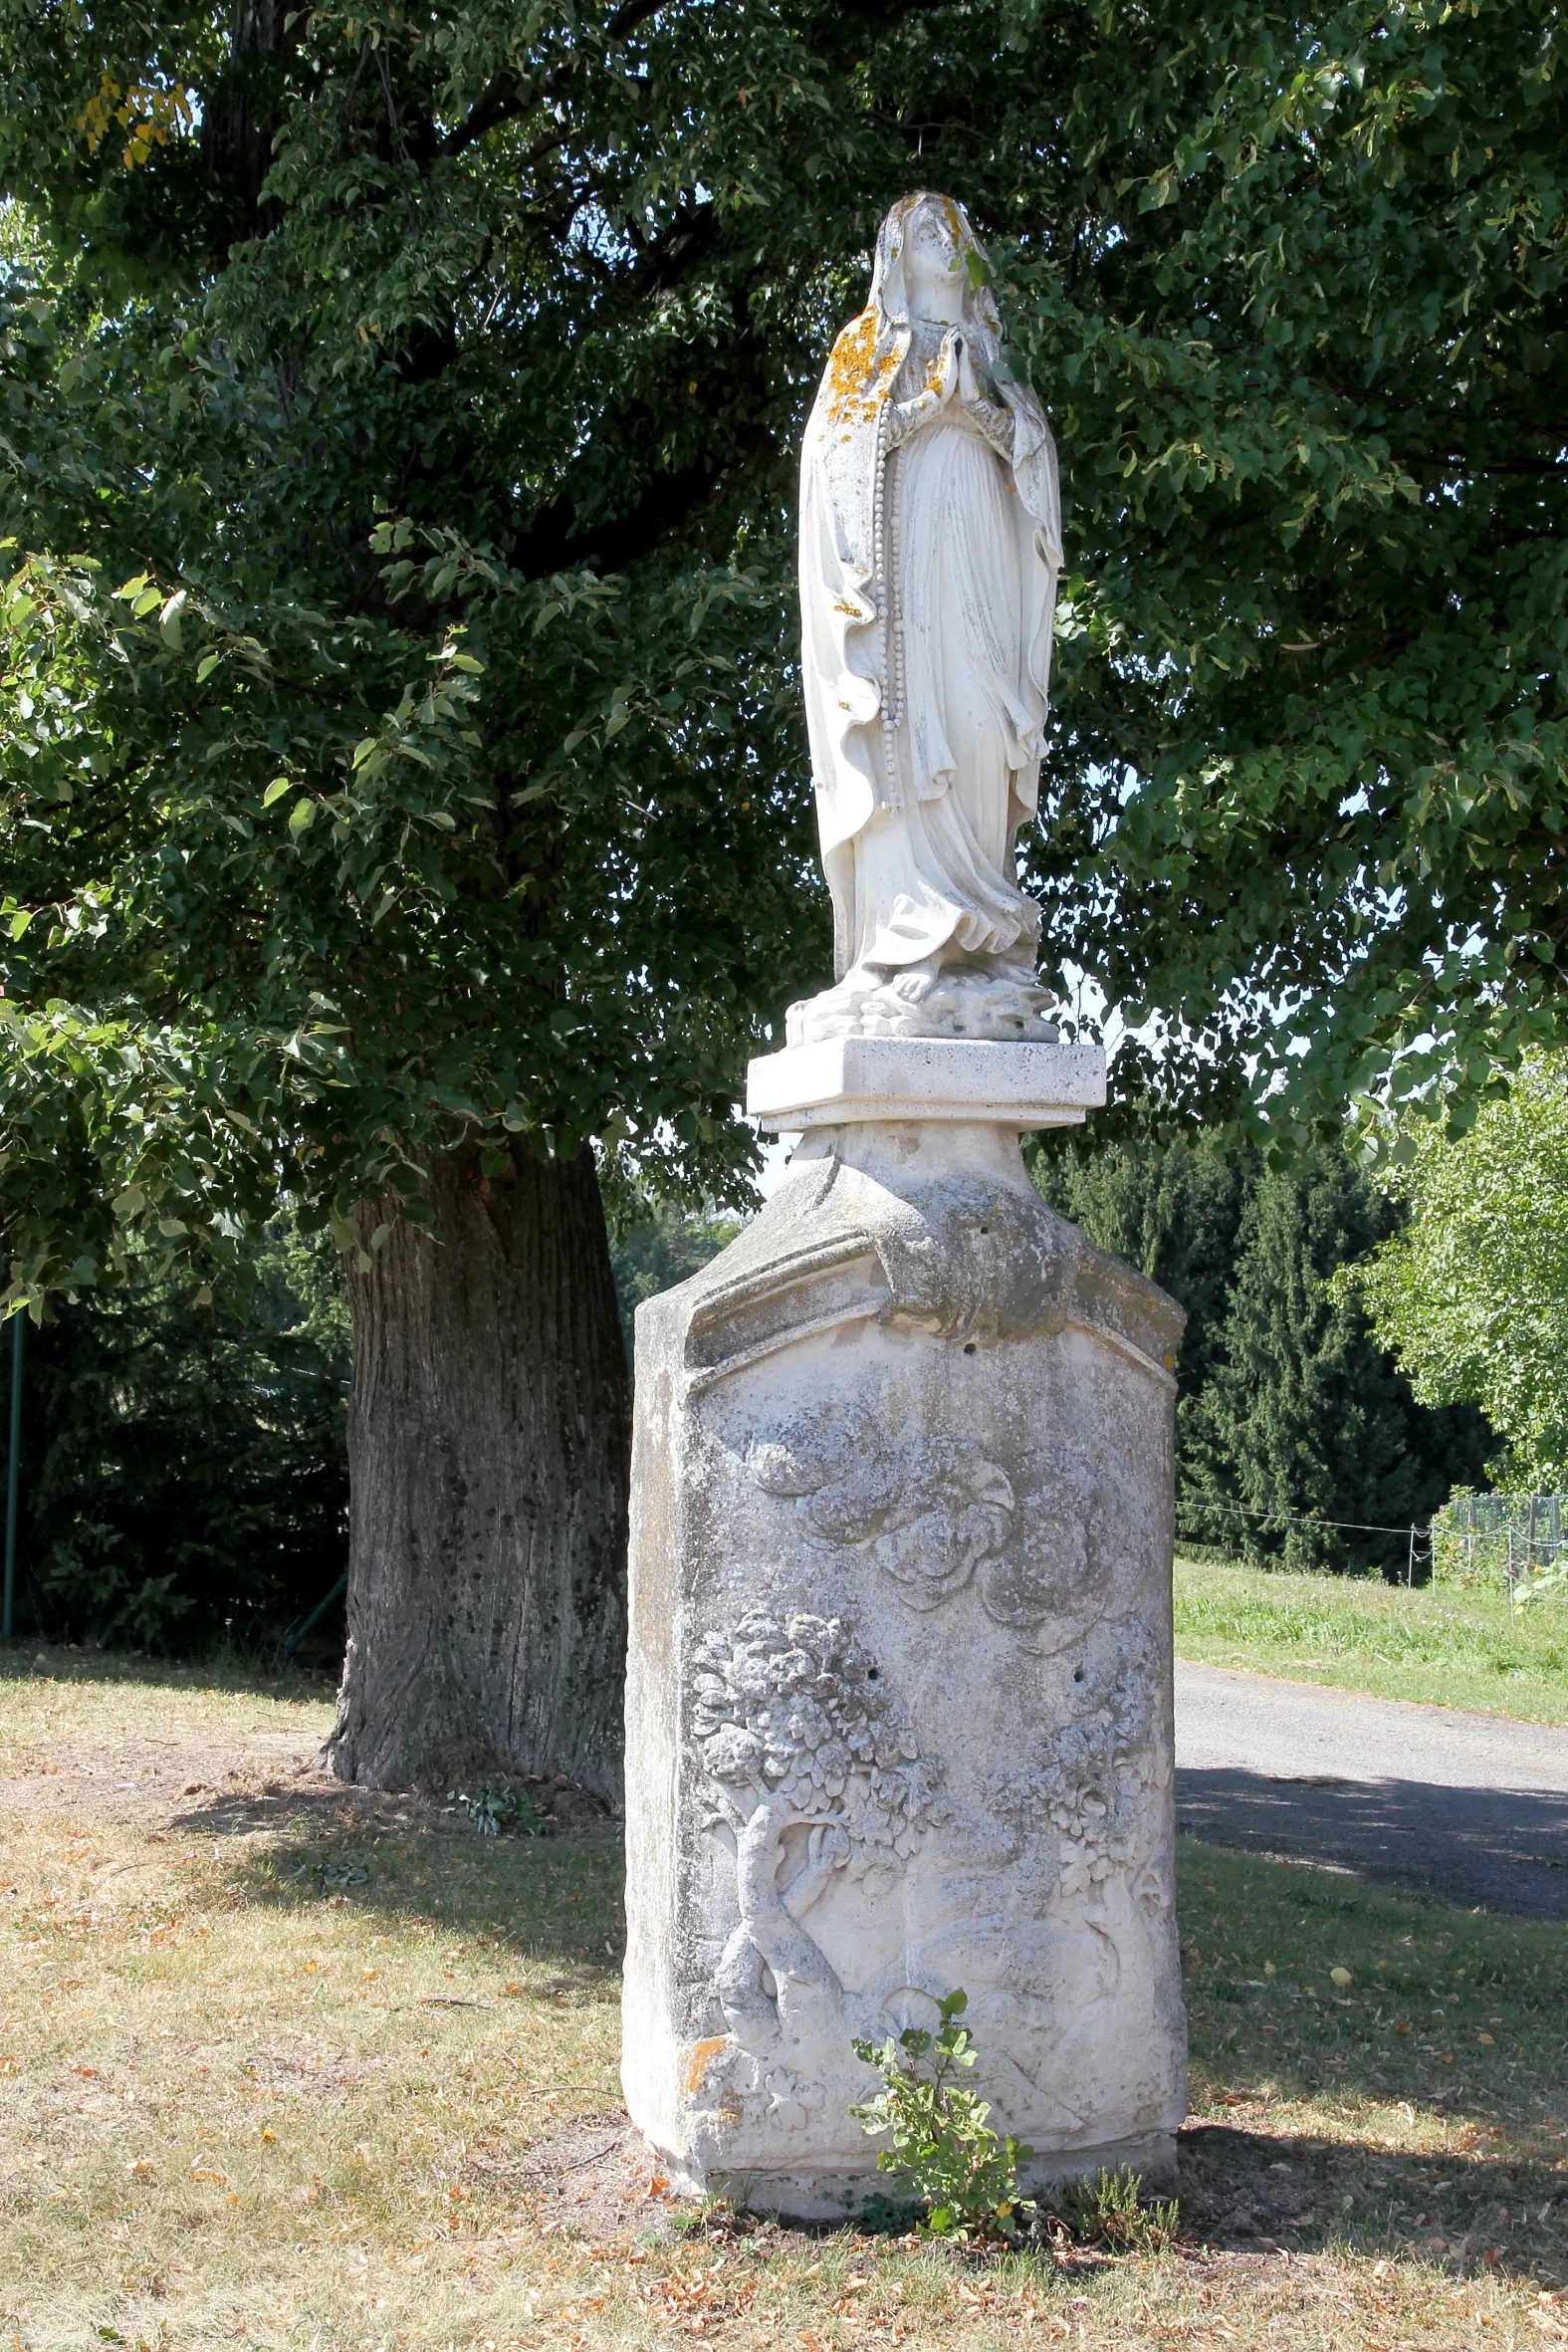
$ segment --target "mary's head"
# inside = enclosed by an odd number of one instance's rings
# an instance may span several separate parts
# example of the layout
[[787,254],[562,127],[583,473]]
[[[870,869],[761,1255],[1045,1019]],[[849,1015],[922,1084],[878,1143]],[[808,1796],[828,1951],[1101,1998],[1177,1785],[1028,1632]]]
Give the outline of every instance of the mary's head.
[[948,196],[922,190],[897,202],[889,212],[879,234],[870,303],[889,324],[900,327],[913,321],[949,326],[966,326],[995,352],[1001,342],[1000,318],[986,282],[989,276],[985,255],[962,206]]

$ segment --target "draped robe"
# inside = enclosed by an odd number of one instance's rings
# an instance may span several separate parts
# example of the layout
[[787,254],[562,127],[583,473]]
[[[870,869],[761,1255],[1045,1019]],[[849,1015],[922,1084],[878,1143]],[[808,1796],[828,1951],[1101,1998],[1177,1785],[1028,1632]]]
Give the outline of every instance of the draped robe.
[[800,566],[803,679],[822,855],[835,913],[835,972],[888,973],[920,961],[987,960],[1031,969],[1039,912],[1013,881],[1013,836],[1035,808],[1061,543],[1055,448],[1036,396],[1004,372],[984,322],[964,330],[978,363],[991,358],[997,392],[1012,422],[1010,463],[955,398],[895,441],[894,410],[932,381],[934,352],[947,329],[893,318],[876,302],[839,336],[817,394],[802,450]]

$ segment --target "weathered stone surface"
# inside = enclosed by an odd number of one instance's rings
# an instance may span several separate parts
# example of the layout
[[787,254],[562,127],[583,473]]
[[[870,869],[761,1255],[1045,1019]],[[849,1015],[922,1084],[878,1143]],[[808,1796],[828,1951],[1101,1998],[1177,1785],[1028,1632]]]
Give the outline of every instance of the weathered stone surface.
[[1006,1126],[1017,1133],[1082,1122],[1087,1109],[1104,1105],[1106,1086],[1105,1055],[1092,1043],[1009,1043],[887,1037],[842,1036],[756,1058],[749,1064],[747,1109],[765,1129],[789,1132],[875,1120],[909,1124],[938,1120]]
[[1127,2159],[1157,2178],[1185,2108],[1185,2036],[1173,1906],[1170,1595],[1174,1303],[1047,1209],[1026,1181],[1013,1135],[992,1126],[877,1124],[810,1134],[764,1216],[698,1277],[638,1310],[627,1775],[629,1915],[623,2078],[632,2117],[686,2181],[798,2215],[839,2212],[873,2184],[875,2150],[846,2111],[871,2083],[850,2042],[933,2016],[937,1997],[963,1985],[996,2124],[1034,2144],[1036,2182]]

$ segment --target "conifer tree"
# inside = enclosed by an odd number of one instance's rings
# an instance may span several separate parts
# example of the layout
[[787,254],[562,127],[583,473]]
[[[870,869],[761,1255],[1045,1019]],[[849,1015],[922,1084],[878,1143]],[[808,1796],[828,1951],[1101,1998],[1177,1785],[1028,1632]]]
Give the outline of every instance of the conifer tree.
[[1256,1176],[1256,1155],[1221,1132],[1137,1132],[1100,1143],[1092,1130],[1034,1154],[1036,1181],[1044,1196],[1101,1247],[1127,1260],[1176,1298],[1189,1316],[1176,1368],[1182,1398],[1202,1392],[1215,1360],[1220,1330],[1225,1319],[1240,1222]]
[[1324,1148],[1302,1166],[1259,1173],[1240,1219],[1233,1270],[1204,1388],[1180,1406],[1182,1527],[1189,1532],[1252,1558],[1273,1558],[1290,1567],[1339,1569],[1373,1563],[1393,1576],[1407,1566],[1409,1525],[1427,1520],[1455,1484],[1477,1477],[1487,1444],[1479,1416],[1463,1409],[1435,1410],[1416,1404],[1408,1380],[1376,1342],[1362,1308],[1332,1279],[1338,1269],[1362,1258],[1391,1231],[1397,1214],[1344,1152]]
[[1270,1171],[1224,1132],[1162,1133],[1157,1128],[1096,1145],[1091,1134],[1038,1155],[1039,1188],[1100,1246],[1127,1258],[1174,1295],[1190,1315],[1177,1364],[1179,1532],[1229,1552],[1303,1567],[1404,1569],[1408,1545],[1401,1535],[1301,1524],[1308,1521],[1357,1522],[1395,1530],[1428,1517],[1452,1486],[1478,1478],[1489,1440],[1477,1413],[1417,1403],[1408,1380],[1381,1348],[1353,1294],[1333,1280],[1396,1230],[1401,1215],[1343,1150],[1325,1146],[1283,1170]]

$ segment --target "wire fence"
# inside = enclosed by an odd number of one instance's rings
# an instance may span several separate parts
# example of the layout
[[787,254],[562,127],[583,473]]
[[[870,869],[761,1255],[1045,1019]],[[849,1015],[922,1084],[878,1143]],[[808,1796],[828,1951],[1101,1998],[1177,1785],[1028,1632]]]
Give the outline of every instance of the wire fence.
[[1206,1522],[1216,1515],[1280,1529],[1301,1527],[1398,1536],[1405,1542],[1403,1583],[1412,1588],[1429,1584],[1503,1592],[1514,1609],[1548,1597],[1568,1600],[1568,1495],[1503,1496],[1458,1494],[1428,1522],[1402,1526],[1346,1522],[1270,1508],[1221,1504],[1207,1499],[1197,1504],[1179,1503],[1178,1516]]
[[1504,1587],[1515,1606],[1548,1594],[1568,1596],[1568,1497],[1555,1494],[1456,1496],[1434,1516],[1431,1532],[1434,1582],[1478,1588]]
[[[1405,1549],[1403,1581],[1411,1587],[1432,1581],[1433,1546],[1431,1526],[1425,1525],[1347,1522],[1270,1507],[1248,1507],[1221,1503],[1206,1499],[1198,1503],[1179,1497],[1177,1508],[1178,1523],[1185,1517],[1193,1524],[1210,1522],[1215,1516],[1266,1524],[1269,1529],[1308,1528],[1400,1537]],[[1188,1552],[1198,1556],[1214,1548],[1203,1535],[1188,1538]],[[1332,1573],[1337,1571],[1308,1567],[1307,1573]]]

